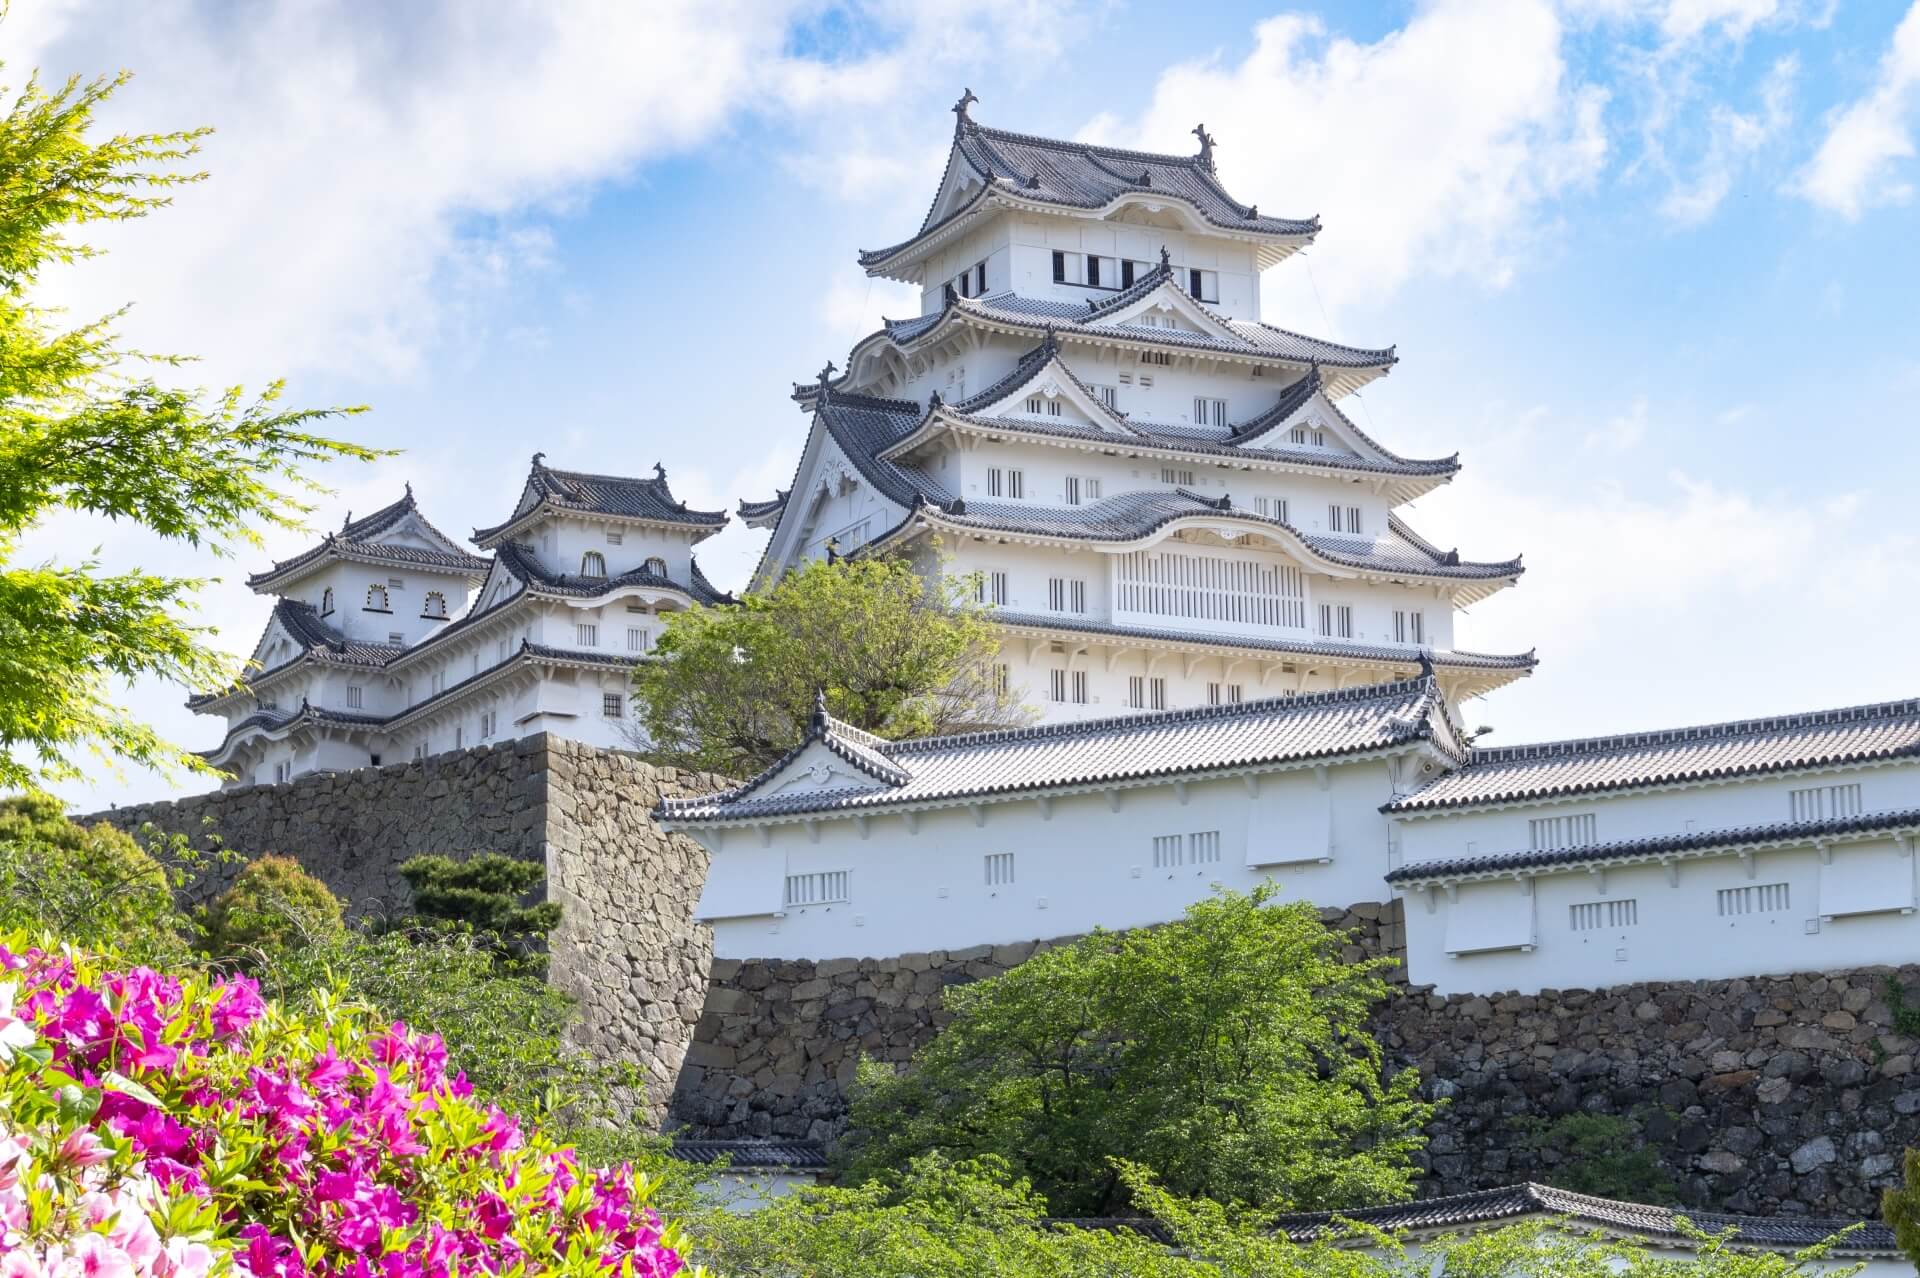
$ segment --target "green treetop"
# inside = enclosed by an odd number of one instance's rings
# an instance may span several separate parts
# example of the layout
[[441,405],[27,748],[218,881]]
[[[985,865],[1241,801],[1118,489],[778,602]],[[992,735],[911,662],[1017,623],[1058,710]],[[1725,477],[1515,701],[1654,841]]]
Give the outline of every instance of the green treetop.
[[165,537],[227,554],[231,543],[256,544],[260,527],[298,527],[315,486],[304,474],[306,464],[341,457],[372,458],[376,452],[311,432],[316,421],[348,410],[281,410],[277,382],[252,399],[236,387],[216,395],[159,385],[150,374],[184,361],[129,351],[114,333],[118,312],[74,325],[32,299],[46,267],[89,259],[96,251],[72,234],[89,223],[141,218],[168,204],[170,188],[205,176],[179,167],[194,156],[204,131],[91,137],[94,113],[127,77],[43,87],[31,79],[0,116],[0,788],[30,786],[77,775],[76,755],[87,752],[163,768],[206,766],[112,703],[112,682],[154,675],[200,690],[229,683],[232,663],[207,642],[208,631],[184,618],[199,580],[139,572],[107,573],[95,562],[21,564],[18,560],[22,537],[60,509],[131,521]]
[[741,603],[670,613],[655,656],[636,672],[635,688],[651,753],[669,763],[745,776],[765,768],[805,737],[817,693],[823,689],[830,713],[858,728],[889,738],[1014,723],[1024,716],[994,678],[998,644],[986,610],[974,603],[970,578],[945,576],[929,582],[903,560],[878,558],[833,562],[813,561]]
[[995,1155],[1033,1183],[1057,1216],[1095,1216],[1123,1210],[1128,1197],[1115,1159],[1146,1167],[1173,1193],[1288,1210],[1347,1208],[1403,1199],[1411,1193],[1421,1129],[1435,1108],[1418,1099],[1416,1070],[1383,1079],[1381,1051],[1367,1030],[1368,1015],[1387,992],[1382,973],[1392,960],[1342,961],[1344,935],[1327,930],[1310,904],[1276,904],[1267,885],[1247,896],[1228,892],[1191,906],[1180,922],[1121,934],[1099,933],[1041,954],[991,980],[948,988],[944,1002],[953,1019],[901,1075],[869,1062],[862,1071],[842,1152],[851,1182],[883,1176],[921,1153],[936,1152],[960,1160]]

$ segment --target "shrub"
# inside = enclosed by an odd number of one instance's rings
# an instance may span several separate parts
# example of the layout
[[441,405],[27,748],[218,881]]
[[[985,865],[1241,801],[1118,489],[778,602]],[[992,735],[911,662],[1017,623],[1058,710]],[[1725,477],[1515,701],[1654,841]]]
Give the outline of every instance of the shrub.
[[521,1272],[666,1278],[682,1269],[679,1235],[646,1206],[654,1182],[625,1168],[595,1171],[495,1107],[479,1104],[465,1078],[448,1074],[442,1042],[398,1024],[381,1028],[360,1008],[334,1003],[315,1015],[293,1014],[263,1000],[248,977],[164,976],[146,968],[118,970],[86,957],[0,947],[0,1227],[8,1278],[84,1273],[150,1278],[198,1278],[230,1268],[242,1278],[415,1278]]
[[1573,1192],[1633,1201],[1658,1203],[1670,1200],[1677,1188],[1661,1166],[1655,1151],[1646,1144],[1639,1125],[1626,1116],[1575,1112],[1550,1121],[1532,1117],[1515,1120],[1523,1134],[1521,1148],[1550,1155],[1557,1161],[1539,1173],[1544,1182]]
[[249,862],[238,874],[233,884],[215,899],[204,917],[206,947],[217,957],[241,957],[253,953],[274,954],[292,947],[307,948],[338,939],[344,929],[341,904],[328,888],[291,857],[268,854]]
[[523,905],[524,898],[544,879],[545,869],[540,863],[489,853],[458,861],[438,854],[412,857],[398,868],[412,890],[412,910],[423,920],[460,926],[514,944],[540,940],[559,923],[560,911],[556,904]]
[[136,839],[102,822],[88,828],[68,819],[57,799],[44,794],[28,794],[0,800],[0,932],[14,929],[58,935],[75,944],[96,948],[110,946],[120,952],[147,960],[184,956],[183,919],[176,911],[172,890],[176,875]]

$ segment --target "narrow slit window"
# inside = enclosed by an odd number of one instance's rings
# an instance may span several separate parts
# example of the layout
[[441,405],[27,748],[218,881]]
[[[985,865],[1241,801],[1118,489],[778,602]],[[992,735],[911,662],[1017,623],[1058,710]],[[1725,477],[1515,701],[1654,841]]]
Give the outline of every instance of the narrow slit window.
[[1014,853],[993,853],[984,855],[984,876],[986,887],[996,887],[1012,885],[1015,881],[1015,868]]

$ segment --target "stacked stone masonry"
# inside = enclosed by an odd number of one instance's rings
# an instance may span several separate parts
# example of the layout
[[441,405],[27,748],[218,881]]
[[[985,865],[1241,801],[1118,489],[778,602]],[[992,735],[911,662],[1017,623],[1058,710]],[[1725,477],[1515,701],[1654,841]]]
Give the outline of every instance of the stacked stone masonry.
[[[693,840],[660,831],[647,814],[661,798],[695,795],[733,784],[724,778],[654,767],[635,756],[544,735],[376,768],[306,776],[284,784],[243,787],[175,801],[120,808],[94,816],[133,832],[146,825],[251,857],[270,851],[294,856],[342,898],[356,917],[403,911],[409,892],[397,869],[410,856],[432,852],[458,857],[491,851],[541,862],[547,869],[546,894],[562,906],[562,923],[551,938],[551,980],[580,999],[581,1014],[571,1034],[584,1048],[638,1065],[648,1076],[647,1096],[632,1098],[655,1122],[661,1118],[702,1007],[711,955],[711,934],[692,920],[708,856]],[[192,900],[205,900],[229,882],[236,865],[217,863],[189,889]]]

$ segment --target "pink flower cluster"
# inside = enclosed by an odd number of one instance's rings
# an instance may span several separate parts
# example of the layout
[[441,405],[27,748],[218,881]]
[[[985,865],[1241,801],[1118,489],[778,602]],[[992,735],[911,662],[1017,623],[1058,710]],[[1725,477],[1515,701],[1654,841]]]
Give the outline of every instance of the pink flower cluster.
[[446,1049],[436,1036],[372,1026],[356,1008],[333,1009],[328,1017],[291,1017],[265,1002],[248,978],[171,977],[143,968],[111,972],[84,957],[0,948],[0,1278],[421,1278],[524,1272],[669,1278],[683,1270],[679,1234],[645,1205],[653,1185],[626,1168],[592,1172],[496,1108],[476,1103],[463,1075],[448,1076]]

